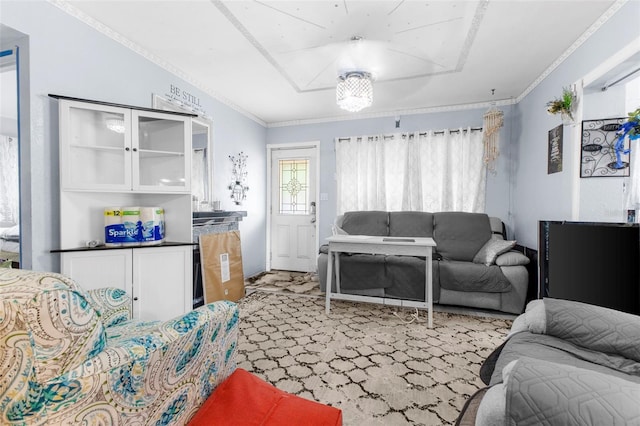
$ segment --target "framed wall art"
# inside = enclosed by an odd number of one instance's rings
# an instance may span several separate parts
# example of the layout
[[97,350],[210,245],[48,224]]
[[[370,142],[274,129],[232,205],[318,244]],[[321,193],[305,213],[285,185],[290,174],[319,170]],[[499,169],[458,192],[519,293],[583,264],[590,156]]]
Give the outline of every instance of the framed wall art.
[[559,125],[548,132],[548,175],[562,171],[563,159],[563,125]]
[[[618,166],[615,148],[617,137],[616,133],[622,124],[625,122],[626,118],[612,118],[608,119],[588,120],[582,121],[581,158],[580,178],[599,177],[624,177],[630,175],[630,158],[629,154],[622,154],[620,166]],[[625,140],[624,149],[629,149],[629,141]]]

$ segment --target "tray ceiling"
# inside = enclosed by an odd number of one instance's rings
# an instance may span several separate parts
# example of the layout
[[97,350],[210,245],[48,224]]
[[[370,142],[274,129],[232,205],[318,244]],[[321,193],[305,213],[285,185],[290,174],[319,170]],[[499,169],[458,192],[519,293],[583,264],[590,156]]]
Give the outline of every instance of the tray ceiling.
[[[506,104],[522,96],[622,4],[614,1],[341,1],[150,1],[52,0],[54,4],[145,56],[204,91],[259,122],[271,125],[371,116],[399,115],[437,109],[453,109],[494,102]],[[335,103],[336,77],[342,73],[355,70],[371,72],[374,78],[373,106],[355,114],[340,110]]]

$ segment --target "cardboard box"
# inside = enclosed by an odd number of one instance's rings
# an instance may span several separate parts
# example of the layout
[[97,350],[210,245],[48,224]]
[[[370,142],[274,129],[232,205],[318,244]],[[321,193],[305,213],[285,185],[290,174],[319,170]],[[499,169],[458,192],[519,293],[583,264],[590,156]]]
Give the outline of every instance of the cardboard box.
[[200,235],[199,239],[203,287],[204,302],[209,303],[221,300],[237,301],[242,298],[245,294],[240,235],[239,231],[235,230],[223,233]]

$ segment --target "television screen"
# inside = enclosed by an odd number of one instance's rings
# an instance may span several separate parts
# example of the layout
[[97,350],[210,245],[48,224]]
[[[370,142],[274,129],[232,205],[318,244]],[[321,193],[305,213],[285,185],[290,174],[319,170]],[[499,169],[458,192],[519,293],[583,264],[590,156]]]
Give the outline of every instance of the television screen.
[[557,221],[539,221],[539,296],[573,300],[611,308],[634,314],[640,314],[640,224]]

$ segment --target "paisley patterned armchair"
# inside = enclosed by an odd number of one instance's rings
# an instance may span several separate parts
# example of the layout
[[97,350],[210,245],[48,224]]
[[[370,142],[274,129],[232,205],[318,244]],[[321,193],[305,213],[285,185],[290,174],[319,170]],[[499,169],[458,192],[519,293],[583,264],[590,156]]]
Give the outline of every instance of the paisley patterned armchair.
[[0,269],[0,425],[129,425],[185,425],[217,385],[234,371],[238,331],[238,309],[233,302],[216,302],[204,306],[167,322],[131,320],[131,300],[123,290],[112,288],[85,292],[73,280],[60,274],[11,269]]

